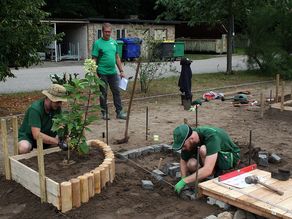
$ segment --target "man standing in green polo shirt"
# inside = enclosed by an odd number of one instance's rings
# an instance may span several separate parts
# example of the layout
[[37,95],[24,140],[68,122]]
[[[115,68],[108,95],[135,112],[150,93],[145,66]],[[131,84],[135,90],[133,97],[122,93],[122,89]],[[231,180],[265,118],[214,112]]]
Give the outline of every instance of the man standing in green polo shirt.
[[[180,168],[181,170],[181,179],[175,186],[175,191],[179,194],[187,184],[204,179],[213,174],[220,174],[222,171],[236,168],[240,160],[240,148],[235,144],[233,142],[227,133],[223,129],[210,126],[200,126],[196,128],[192,128],[186,124],[182,124],[174,129],[173,135],[174,139],[173,148],[175,150],[181,150]],[[198,163],[197,159],[196,161],[198,148],[199,146],[199,155],[200,159]],[[198,164],[199,168],[196,168]],[[195,172],[198,169],[198,173]]]
[[46,97],[33,102],[27,110],[22,124],[19,129],[18,141],[18,146],[19,154],[29,153],[32,149],[37,147],[36,140],[39,135],[41,135],[44,145],[44,149],[52,145],[57,145],[63,150],[67,150],[67,144],[59,139],[53,131],[52,133],[51,128],[53,123],[52,119],[53,119],[55,115],[61,113],[61,109],[62,103],[67,101],[66,96],[66,90],[63,86],[56,84],[52,84],[47,90],[41,91]]
[[[126,119],[126,115],[127,114],[123,113],[119,88],[119,80],[125,76],[120,58],[118,54],[117,46],[117,42],[111,38],[112,28],[111,24],[105,22],[102,26],[102,32],[103,36],[99,39],[95,41],[92,50],[92,57],[96,62],[98,66],[97,70],[97,74],[100,79],[105,82],[105,87],[101,86],[100,85],[100,89],[102,94],[100,97],[100,105],[102,109],[102,118],[105,119],[110,118],[106,115],[107,109],[107,91],[109,86],[112,92],[113,96],[113,100],[116,110],[116,118],[121,119]],[[118,76],[116,69],[116,64],[120,72]]]

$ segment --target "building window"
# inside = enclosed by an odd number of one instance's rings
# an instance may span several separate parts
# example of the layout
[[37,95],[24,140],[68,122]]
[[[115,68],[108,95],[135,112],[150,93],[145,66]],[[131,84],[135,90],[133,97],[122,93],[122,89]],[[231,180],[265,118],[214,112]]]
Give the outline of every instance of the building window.
[[97,31],[97,39],[98,39],[102,37],[102,31],[103,30],[99,29]]
[[123,38],[125,38],[126,33],[125,29],[117,29],[116,32],[116,39]]

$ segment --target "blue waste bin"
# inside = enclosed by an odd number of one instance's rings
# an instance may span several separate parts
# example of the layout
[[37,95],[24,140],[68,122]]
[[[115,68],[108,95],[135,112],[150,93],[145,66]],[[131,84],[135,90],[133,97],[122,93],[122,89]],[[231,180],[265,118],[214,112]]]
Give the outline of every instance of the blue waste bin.
[[123,54],[122,58],[127,60],[131,60],[137,58],[139,58],[141,53],[141,46],[142,40],[138,38],[120,38],[119,40],[123,41],[124,42],[123,49]]

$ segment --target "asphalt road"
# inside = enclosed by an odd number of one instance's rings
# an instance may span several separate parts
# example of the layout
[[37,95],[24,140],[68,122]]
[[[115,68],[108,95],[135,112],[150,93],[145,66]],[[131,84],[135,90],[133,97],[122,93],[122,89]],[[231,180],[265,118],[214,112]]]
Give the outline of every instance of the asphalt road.
[[[78,73],[80,77],[84,77],[84,73],[82,63],[70,62],[61,62],[59,63],[47,64],[40,66],[36,66],[29,68],[24,68],[17,70],[13,69],[12,72],[15,74],[16,78],[9,78],[4,82],[0,82],[0,94],[33,91],[38,90],[42,90],[48,87],[51,83],[50,78],[50,74],[56,74],[61,75],[66,72],[67,73]],[[226,56],[222,56],[224,57],[220,57],[202,60],[196,60],[191,63],[192,74],[222,72],[226,71]],[[246,57],[244,56],[233,56],[232,62],[232,66],[233,70],[247,70]],[[163,77],[166,77],[180,74],[181,68],[179,61],[175,61],[175,62],[167,64],[167,67],[173,69],[171,70],[167,69],[165,74],[163,74]],[[128,62],[124,67],[125,72],[127,77],[134,76],[135,72],[135,63],[128,64]]]

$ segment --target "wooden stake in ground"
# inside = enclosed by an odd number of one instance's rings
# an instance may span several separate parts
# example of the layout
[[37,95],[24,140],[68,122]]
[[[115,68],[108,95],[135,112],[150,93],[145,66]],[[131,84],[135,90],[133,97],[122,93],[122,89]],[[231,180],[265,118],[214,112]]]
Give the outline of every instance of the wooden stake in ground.
[[47,201],[46,188],[46,179],[45,175],[44,160],[43,144],[43,140],[41,136],[42,135],[38,135],[37,139],[37,143],[38,161],[39,178],[40,186],[40,192],[41,202],[43,203]]
[[160,158],[159,160],[157,169],[160,169],[161,167],[162,162],[163,158]]
[[292,99],[292,86],[291,86],[290,99],[291,101]]
[[281,111],[284,111],[284,105],[285,91],[285,81],[282,81],[281,94]]
[[137,79],[138,75],[141,62],[140,59],[137,64],[136,71],[135,75],[134,82],[131,94],[129,103],[128,108],[126,120],[126,125],[125,130],[124,139],[117,140],[117,143],[120,144],[127,143],[129,138],[128,133],[128,128],[130,116],[132,102],[134,95]]
[[3,150],[3,154],[5,174],[6,180],[11,180],[11,174],[9,158],[8,148],[7,137],[7,128],[6,121],[5,119],[1,119],[1,123],[2,139]]
[[279,84],[280,76],[278,73],[276,76],[276,93],[275,102],[277,103],[278,102],[279,94]]
[[260,95],[260,102],[261,106],[260,104],[261,108],[261,118],[263,118],[264,112],[264,97],[263,90]]
[[17,116],[13,116],[12,119],[13,134],[14,146],[14,155],[18,155],[18,120]]

